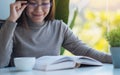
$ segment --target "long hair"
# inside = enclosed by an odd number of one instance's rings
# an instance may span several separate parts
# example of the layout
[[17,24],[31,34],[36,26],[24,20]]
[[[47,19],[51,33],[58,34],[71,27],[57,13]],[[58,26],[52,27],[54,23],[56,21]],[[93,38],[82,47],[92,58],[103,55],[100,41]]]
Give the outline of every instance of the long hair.
[[[55,0],[50,0],[51,5],[50,10],[48,14],[45,18],[44,20],[46,21],[49,20],[54,20],[55,16]],[[19,18],[18,17],[17,23],[21,25],[21,24],[24,25],[25,28],[28,28],[28,25],[26,21],[27,17],[26,19],[26,15],[25,11],[26,11],[25,9]],[[29,1],[27,0],[15,0],[18,1]]]

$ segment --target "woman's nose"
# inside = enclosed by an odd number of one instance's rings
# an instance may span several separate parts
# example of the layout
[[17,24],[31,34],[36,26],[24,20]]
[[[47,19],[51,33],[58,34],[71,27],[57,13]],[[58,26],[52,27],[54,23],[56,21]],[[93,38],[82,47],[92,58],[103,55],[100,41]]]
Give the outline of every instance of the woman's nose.
[[42,7],[41,6],[37,6],[35,9],[35,11],[42,11]]

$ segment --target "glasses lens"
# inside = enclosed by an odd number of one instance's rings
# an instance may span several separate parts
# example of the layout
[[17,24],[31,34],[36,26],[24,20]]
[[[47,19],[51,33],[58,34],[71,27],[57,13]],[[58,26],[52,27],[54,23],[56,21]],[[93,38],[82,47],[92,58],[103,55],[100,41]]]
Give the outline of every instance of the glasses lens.
[[51,4],[52,3],[45,3],[39,4],[31,2],[28,2],[28,6],[32,8],[34,8],[38,6],[40,6],[45,9],[48,8],[50,8]]
[[37,3],[29,2],[28,1],[28,6],[32,7],[36,7],[37,5]]
[[50,3],[43,3],[40,5],[44,8],[49,8],[50,7]]

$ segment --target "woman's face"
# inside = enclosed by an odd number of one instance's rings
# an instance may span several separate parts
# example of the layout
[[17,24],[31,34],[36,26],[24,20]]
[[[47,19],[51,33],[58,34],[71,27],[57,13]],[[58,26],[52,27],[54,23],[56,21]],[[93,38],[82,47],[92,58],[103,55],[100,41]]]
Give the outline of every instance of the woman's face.
[[51,6],[50,1],[51,0],[28,0],[28,5],[26,9],[26,13],[27,15],[30,19],[32,21],[36,23],[42,23],[43,22],[45,18],[48,14],[50,10],[50,4]]

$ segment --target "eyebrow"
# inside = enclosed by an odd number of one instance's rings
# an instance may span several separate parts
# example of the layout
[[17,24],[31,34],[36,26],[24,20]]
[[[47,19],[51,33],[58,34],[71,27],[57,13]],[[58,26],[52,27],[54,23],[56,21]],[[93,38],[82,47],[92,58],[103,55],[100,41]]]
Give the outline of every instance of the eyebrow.
[[[39,0],[27,0],[30,1],[36,1],[37,2]],[[40,0],[43,1],[51,1],[49,0]]]
[[[28,0],[28,2],[33,2],[31,1],[38,3],[40,1],[36,0]],[[41,2],[50,2],[50,0],[41,0]]]

